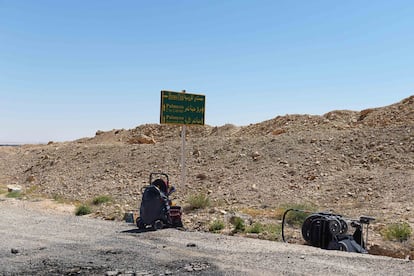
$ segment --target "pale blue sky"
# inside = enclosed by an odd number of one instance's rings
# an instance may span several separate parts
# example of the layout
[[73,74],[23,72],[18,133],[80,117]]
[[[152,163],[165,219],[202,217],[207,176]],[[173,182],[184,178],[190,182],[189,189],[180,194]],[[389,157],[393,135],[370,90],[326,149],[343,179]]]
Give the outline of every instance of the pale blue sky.
[[206,0],[176,1],[34,0],[0,0],[0,143],[64,141],[93,136],[97,130],[126,129],[147,123],[159,123],[160,90],[186,91],[206,95],[206,123],[213,126],[226,124],[247,125],[287,114],[322,114],[335,109],[358,110],[392,104],[414,93],[414,1],[388,1],[374,0],[341,1],[337,0],[247,1]]

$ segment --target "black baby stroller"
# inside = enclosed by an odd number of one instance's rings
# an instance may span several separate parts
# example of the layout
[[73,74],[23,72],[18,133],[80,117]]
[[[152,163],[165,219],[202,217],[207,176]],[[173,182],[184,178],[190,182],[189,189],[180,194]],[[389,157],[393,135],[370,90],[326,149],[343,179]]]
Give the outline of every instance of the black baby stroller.
[[[324,249],[361,253],[368,253],[366,246],[368,239],[368,226],[374,218],[365,216],[361,216],[359,220],[353,219],[347,219],[355,230],[353,234],[348,234],[348,224],[344,217],[338,214],[334,214],[329,212],[320,212],[318,213],[313,213],[306,217],[302,225],[302,235],[305,241],[310,245]],[[286,214],[291,211],[308,213],[310,211],[293,209],[289,209],[284,212],[282,223],[282,238],[285,242],[284,229]],[[366,236],[364,242],[363,235],[364,225],[366,225]]]
[[[181,218],[182,216],[182,211],[180,206],[175,206],[169,198],[169,197],[175,190],[175,188],[169,186],[169,178],[167,174],[163,173],[150,173],[149,186],[145,187],[142,198],[140,209],[140,215],[136,221],[138,229],[144,229],[151,228],[156,230],[166,227],[181,227],[183,226]],[[157,175],[157,179],[153,180]]]

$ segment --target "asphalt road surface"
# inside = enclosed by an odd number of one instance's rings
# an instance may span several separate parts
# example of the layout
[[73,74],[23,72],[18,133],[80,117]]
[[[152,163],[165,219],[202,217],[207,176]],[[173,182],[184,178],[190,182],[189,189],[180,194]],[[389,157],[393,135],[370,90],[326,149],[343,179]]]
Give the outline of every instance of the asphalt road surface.
[[77,217],[69,213],[55,212],[34,207],[35,203],[11,199],[0,199],[0,275],[360,275],[414,275],[414,262],[392,258],[318,249],[307,246],[295,245],[247,238],[226,236],[216,234],[180,231],[173,229],[145,232],[139,232],[134,225],[121,222],[103,221],[86,217]]

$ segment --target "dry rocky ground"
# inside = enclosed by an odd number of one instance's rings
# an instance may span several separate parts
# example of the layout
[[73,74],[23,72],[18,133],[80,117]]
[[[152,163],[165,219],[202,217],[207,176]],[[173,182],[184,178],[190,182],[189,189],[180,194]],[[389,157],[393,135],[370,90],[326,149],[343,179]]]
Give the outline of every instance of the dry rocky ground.
[[382,256],[322,250],[314,247],[291,244],[195,231],[180,231],[173,229],[166,229],[159,231],[140,231],[132,224],[116,221],[106,221],[59,212],[53,212],[49,209],[41,209],[44,201],[33,201],[0,198],[0,275],[45,275],[49,276],[74,275],[116,275],[120,276],[151,275],[254,275],[354,275],[411,275],[414,270],[414,262]]
[[292,115],[280,116],[267,121],[242,127],[227,125],[219,127],[208,126],[187,128],[186,166],[187,180],[184,185],[180,183],[180,161],[181,149],[180,126],[142,125],[130,130],[97,131],[96,136],[63,143],[50,142],[46,145],[26,145],[15,147],[0,147],[0,188],[5,194],[7,185],[20,185],[26,198],[44,197],[77,204],[89,202],[97,196],[110,195],[113,201],[94,207],[94,216],[109,219],[122,219],[126,211],[138,209],[142,188],[147,185],[149,172],[167,172],[177,191],[174,197],[177,204],[187,207],[189,196],[196,194],[207,195],[211,203],[209,207],[197,211],[186,208],[183,216],[185,227],[192,230],[208,231],[210,223],[217,219],[225,221],[235,213],[251,222],[280,223],[280,209],[297,203],[312,206],[321,211],[331,210],[347,217],[357,218],[361,215],[368,215],[377,218],[370,231],[370,253],[414,259],[414,238],[402,243],[383,240],[380,233],[386,225],[396,222],[406,222],[414,229],[414,117],[414,95],[392,105],[359,111],[332,111],[322,116],[308,115]]

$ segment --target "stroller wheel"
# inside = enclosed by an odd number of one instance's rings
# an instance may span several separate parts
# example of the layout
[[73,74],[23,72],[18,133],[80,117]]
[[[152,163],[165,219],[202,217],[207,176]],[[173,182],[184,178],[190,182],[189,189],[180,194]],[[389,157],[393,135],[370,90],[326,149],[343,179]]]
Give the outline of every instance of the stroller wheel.
[[183,227],[183,224],[180,218],[179,220],[177,220],[173,221],[173,227]]
[[154,222],[153,225],[153,229],[156,230],[162,229],[164,227],[164,223],[160,220],[158,220]]
[[137,218],[136,222],[138,229],[144,229],[145,227],[145,225],[141,219],[142,218]]

